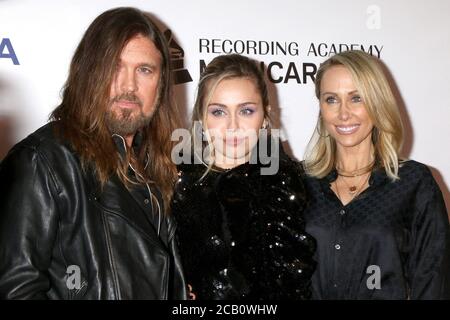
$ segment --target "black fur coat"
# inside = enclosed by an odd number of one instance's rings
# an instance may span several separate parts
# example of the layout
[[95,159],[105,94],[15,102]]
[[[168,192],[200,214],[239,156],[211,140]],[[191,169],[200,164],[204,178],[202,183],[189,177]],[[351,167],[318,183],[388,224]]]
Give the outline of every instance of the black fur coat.
[[315,268],[315,264],[312,258],[315,248],[315,240],[306,233],[303,212],[306,205],[306,198],[299,165],[281,152],[278,174],[272,175],[260,175],[261,164],[244,164],[227,171],[210,171],[204,179],[200,180],[207,168],[201,164],[179,165],[179,181],[176,186],[172,208],[177,224],[177,235],[181,258],[187,282],[192,288],[198,299],[308,299],[310,295],[310,279]]

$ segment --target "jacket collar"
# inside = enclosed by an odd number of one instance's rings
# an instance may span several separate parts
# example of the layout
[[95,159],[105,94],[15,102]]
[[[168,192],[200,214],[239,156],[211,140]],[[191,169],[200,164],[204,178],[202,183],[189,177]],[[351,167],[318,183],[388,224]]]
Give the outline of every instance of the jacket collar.
[[[112,138],[115,144],[120,156],[122,160],[126,158],[128,147],[127,145],[124,137],[118,134],[114,133],[113,135],[112,133]],[[141,131],[137,131],[133,138],[132,146],[131,146],[135,154],[138,154],[139,151],[142,146],[143,139],[143,135]],[[149,156],[147,152],[146,161],[144,168],[148,168],[147,167],[149,163]]]

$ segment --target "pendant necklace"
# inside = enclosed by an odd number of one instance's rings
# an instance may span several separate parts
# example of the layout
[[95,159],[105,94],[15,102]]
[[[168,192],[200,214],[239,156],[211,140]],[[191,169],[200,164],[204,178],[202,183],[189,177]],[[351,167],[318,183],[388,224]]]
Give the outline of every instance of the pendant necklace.
[[[371,171],[372,171],[374,165],[374,161],[372,161],[369,165],[359,169],[350,172],[346,172],[336,167],[337,172],[339,176],[341,176],[348,189],[348,192],[350,196],[354,196],[361,187],[361,185],[358,189],[357,185],[359,185],[361,180],[361,177]],[[349,185],[345,178],[354,178],[356,177],[360,177],[357,184],[351,185]]]

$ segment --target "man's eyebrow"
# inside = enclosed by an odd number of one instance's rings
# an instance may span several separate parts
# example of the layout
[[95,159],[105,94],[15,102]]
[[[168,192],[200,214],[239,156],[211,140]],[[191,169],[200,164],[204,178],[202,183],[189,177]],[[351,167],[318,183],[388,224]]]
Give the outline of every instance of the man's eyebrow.
[[158,65],[154,63],[150,63],[144,62],[143,63],[139,63],[138,65],[147,67],[152,68],[156,68],[157,66]]
[[[154,69],[158,68],[158,64],[153,62],[147,62],[141,61],[143,62],[139,62],[135,64],[141,67],[146,67]],[[123,64],[123,60],[119,58],[118,63],[120,64],[118,65]]]

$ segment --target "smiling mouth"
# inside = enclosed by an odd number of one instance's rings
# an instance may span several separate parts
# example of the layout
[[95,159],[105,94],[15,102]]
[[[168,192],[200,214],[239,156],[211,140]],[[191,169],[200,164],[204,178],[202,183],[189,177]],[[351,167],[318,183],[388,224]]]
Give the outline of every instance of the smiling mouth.
[[359,128],[361,126],[358,124],[354,125],[340,126],[334,126],[336,127],[336,131],[340,134],[348,135],[351,134],[355,133]]

